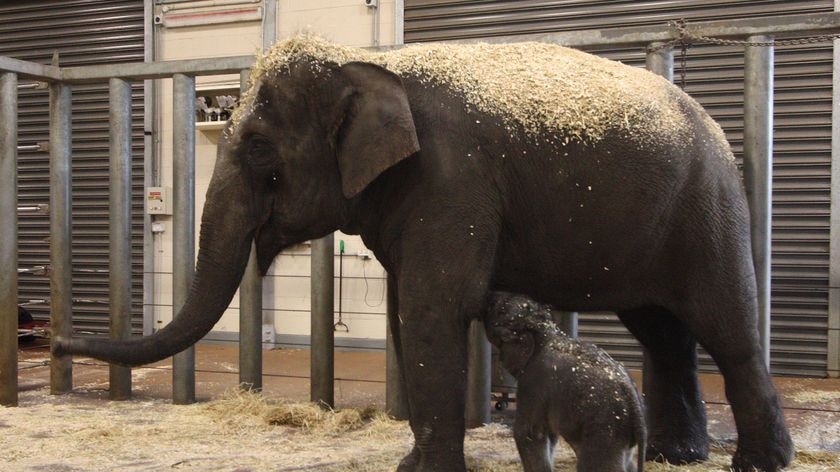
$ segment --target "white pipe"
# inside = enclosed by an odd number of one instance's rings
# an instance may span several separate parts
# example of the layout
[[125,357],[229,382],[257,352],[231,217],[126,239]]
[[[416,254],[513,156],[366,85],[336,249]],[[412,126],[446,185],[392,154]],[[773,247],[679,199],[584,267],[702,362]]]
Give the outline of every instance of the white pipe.
[[395,5],[395,15],[394,38],[394,44],[400,45],[404,43],[404,16],[405,0],[396,0]]
[[161,11],[165,13],[171,11],[189,9],[202,8],[206,7],[229,6],[243,5],[250,4],[259,3],[263,0],[207,0],[203,1],[200,1],[175,5],[167,5],[163,6]]
[[376,47],[380,46],[380,9],[378,4],[374,9],[373,16],[373,46]]

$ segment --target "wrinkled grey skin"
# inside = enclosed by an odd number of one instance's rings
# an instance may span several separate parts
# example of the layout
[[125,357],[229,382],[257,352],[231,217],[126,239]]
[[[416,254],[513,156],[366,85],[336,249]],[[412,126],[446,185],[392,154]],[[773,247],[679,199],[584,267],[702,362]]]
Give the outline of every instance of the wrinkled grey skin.
[[[621,365],[594,345],[581,343],[564,335],[553,322],[550,307],[523,296],[499,292],[492,294],[484,321],[488,338],[499,350],[502,364],[517,380],[517,405],[514,434],[525,472],[552,472],[554,449],[560,436],[576,451],[578,472],[643,472],[646,434],[641,400],[631,378]],[[637,464],[632,461],[632,448],[638,445],[639,454]]]
[[645,382],[649,435],[648,455],[678,462],[706,459],[708,452],[705,411],[699,393],[695,347],[700,341],[722,370],[740,439],[732,462],[736,469],[777,471],[792,459],[793,450],[777,396],[759,351],[754,269],[751,255],[749,215],[738,171],[705,114],[691,105],[678,88],[668,91],[683,102],[684,126],[695,140],[663,139],[660,145],[637,147],[622,129],[607,130],[595,145],[572,140],[565,146],[526,134],[523,128],[468,106],[462,94],[443,84],[409,75],[399,76],[371,63],[323,64],[317,70],[307,58],[262,80],[254,109],[229,136],[223,134],[203,213],[195,278],[185,305],[169,325],[148,337],[128,341],[59,339],[53,343],[54,354],[82,354],[128,366],[150,363],[184,350],[210,331],[235,294],[254,240],[263,273],[281,249],[340,230],[359,235],[395,280],[399,316],[389,320],[407,386],[415,447],[398,470],[464,472],[463,440],[467,329],[469,320],[479,316],[491,289],[525,294],[568,311],[614,311],[646,348]]

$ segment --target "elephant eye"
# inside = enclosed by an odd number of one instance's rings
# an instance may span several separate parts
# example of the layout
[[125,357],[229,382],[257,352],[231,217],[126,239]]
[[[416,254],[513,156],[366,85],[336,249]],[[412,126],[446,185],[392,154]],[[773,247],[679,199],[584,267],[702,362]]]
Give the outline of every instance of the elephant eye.
[[274,143],[264,138],[254,138],[249,140],[245,152],[245,158],[252,168],[264,169],[276,166],[276,150]]

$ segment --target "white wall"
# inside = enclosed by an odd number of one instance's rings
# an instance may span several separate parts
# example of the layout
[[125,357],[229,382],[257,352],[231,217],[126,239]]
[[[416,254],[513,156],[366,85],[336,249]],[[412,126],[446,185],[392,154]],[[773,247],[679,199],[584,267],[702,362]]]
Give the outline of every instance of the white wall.
[[[279,37],[283,38],[300,31],[308,31],[315,32],[338,43],[353,46],[369,46],[373,44],[373,22],[375,11],[365,6],[363,0],[279,0],[278,17]],[[381,45],[389,45],[394,43],[395,33],[395,0],[379,0],[379,41]]]
[[[336,256],[336,312],[341,295],[344,315],[343,319],[350,329],[349,333],[336,333],[338,345],[384,345],[385,329],[385,271],[376,260],[359,257],[358,253],[369,253],[358,237],[336,233],[336,255],[340,239],[345,240],[344,274],[342,295],[338,291],[339,260]],[[308,245],[298,245],[285,251],[277,257],[264,282],[264,325],[273,326],[279,343],[306,341],[310,325],[310,258]],[[373,11],[367,8],[362,0],[279,0],[277,32],[280,39],[300,31],[315,32],[342,44],[364,47],[373,43]],[[261,26],[259,22],[240,23],[179,28],[164,28],[160,30],[157,60],[168,60],[253,54],[261,43]],[[154,220],[165,223],[166,231],[154,237],[154,267],[152,275],[154,286],[151,307],[155,330],[172,320],[172,247],[171,216],[153,216]],[[198,130],[196,134],[196,248],[204,198],[213,168],[219,131]],[[158,108],[161,114],[160,139],[161,162],[160,185],[172,187],[172,101],[171,80],[163,81]],[[234,340],[238,331],[238,294],[208,338]],[[395,35],[395,1],[380,1],[380,44],[393,44]],[[217,76],[197,78],[197,88],[224,84],[235,85],[239,76]]]

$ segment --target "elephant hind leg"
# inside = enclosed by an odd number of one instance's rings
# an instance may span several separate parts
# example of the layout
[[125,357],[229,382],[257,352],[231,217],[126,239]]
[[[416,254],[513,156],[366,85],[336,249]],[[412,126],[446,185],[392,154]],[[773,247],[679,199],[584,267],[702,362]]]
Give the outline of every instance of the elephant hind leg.
[[707,459],[709,443],[706,428],[706,415],[701,395],[697,373],[696,341],[686,325],[666,309],[654,306],[618,312],[619,318],[644,347],[644,365],[643,386],[646,408],[646,421],[648,430],[647,457],[652,460],[664,460],[674,464],[690,463]]
[[733,459],[733,469],[737,471],[776,471],[788,465],[793,458],[794,450],[786,425],[778,396],[762,357],[757,328],[755,292],[746,284],[753,279],[742,277],[730,280],[721,277],[710,283],[708,290],[698,289],[691,298],[686,298],[680,312],[699,343],[706,349],[715,361],[724,377],[726,395],[732,409],[738,433],[738,447]]

